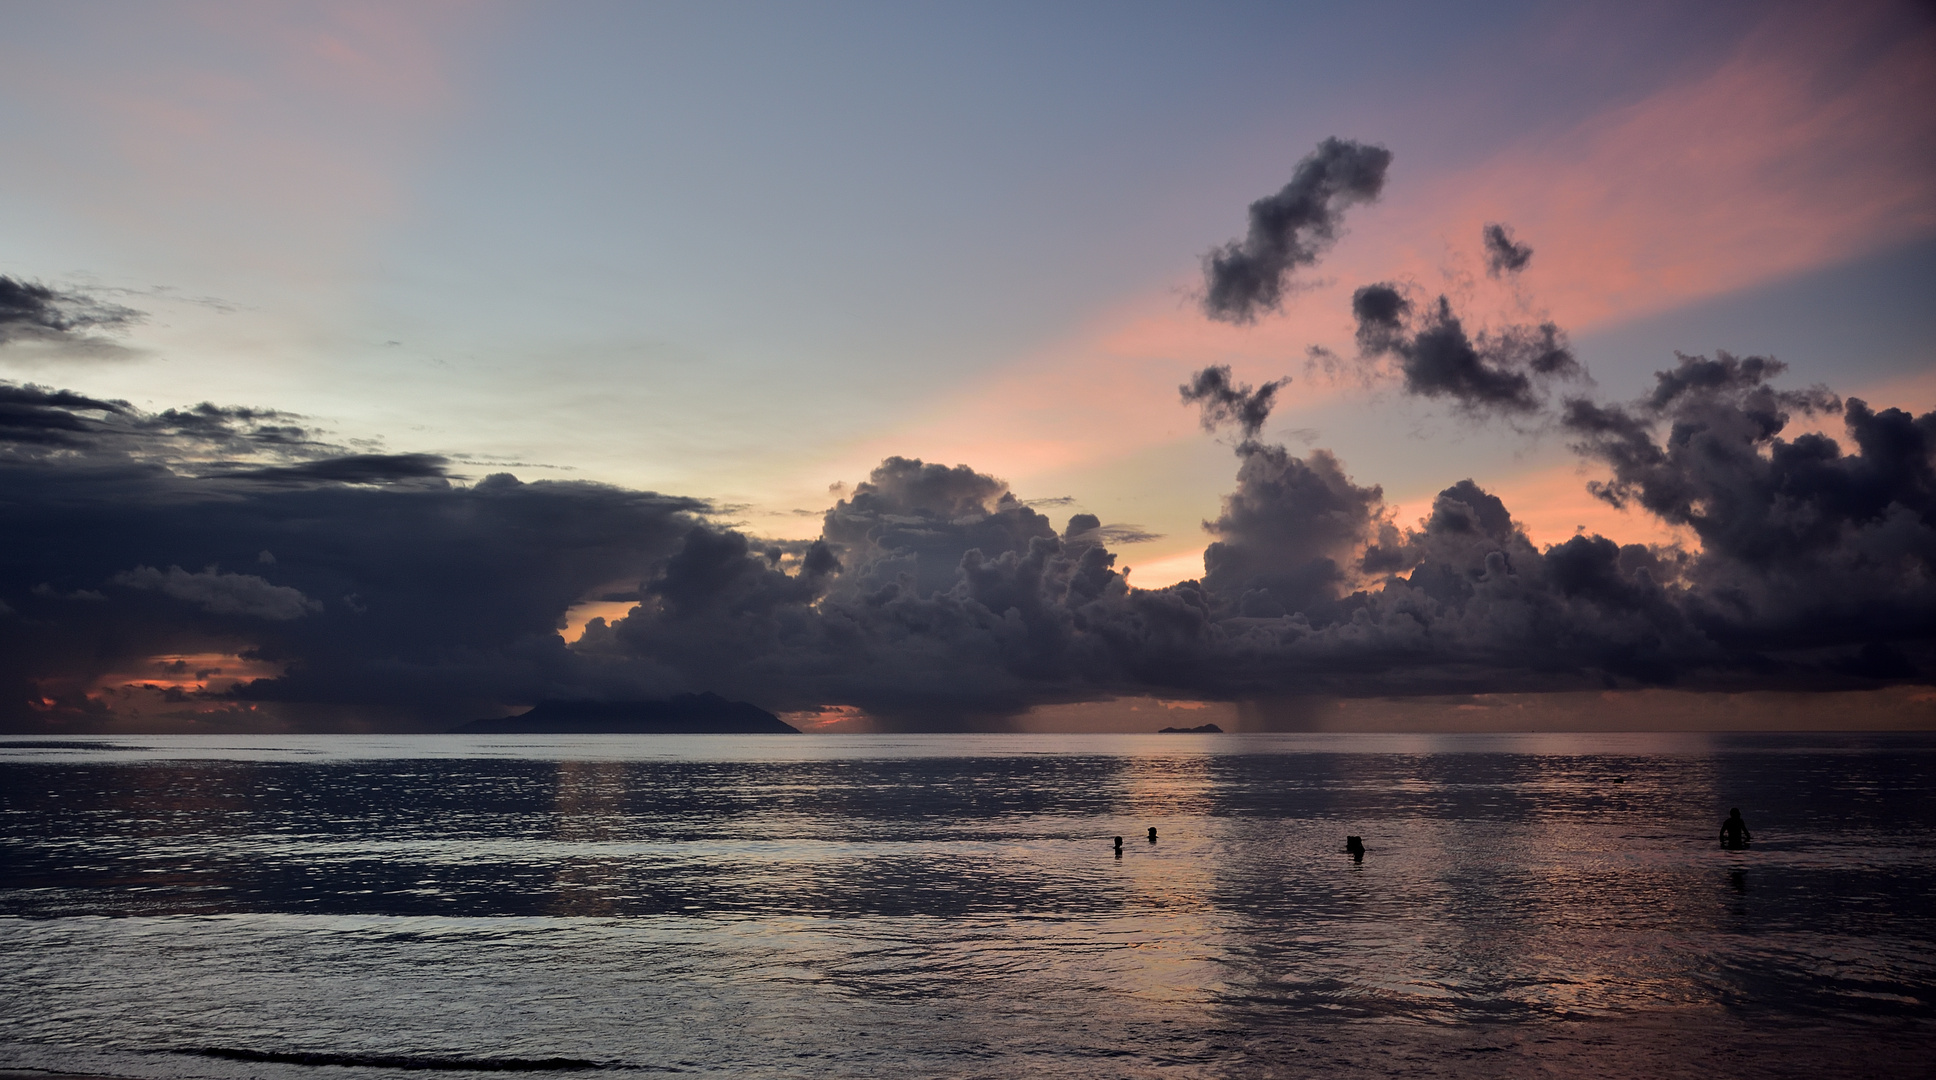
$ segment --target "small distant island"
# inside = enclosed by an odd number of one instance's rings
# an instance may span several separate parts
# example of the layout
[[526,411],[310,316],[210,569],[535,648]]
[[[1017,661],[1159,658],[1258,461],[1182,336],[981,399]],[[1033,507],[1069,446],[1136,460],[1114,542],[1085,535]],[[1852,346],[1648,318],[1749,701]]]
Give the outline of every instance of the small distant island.
[[799,730],[768,711],[746,702],[732,702],[710,692],[652,701],[543,701],[522,715],[476,720],[454,729],[453,733],[472,734],[798,734]]
[[1221,728],[1214,723],[1207,723],[1199,726],[1186,728],[1178,727],[1167,727],[1160,729],[1158,733],[1223,733]]

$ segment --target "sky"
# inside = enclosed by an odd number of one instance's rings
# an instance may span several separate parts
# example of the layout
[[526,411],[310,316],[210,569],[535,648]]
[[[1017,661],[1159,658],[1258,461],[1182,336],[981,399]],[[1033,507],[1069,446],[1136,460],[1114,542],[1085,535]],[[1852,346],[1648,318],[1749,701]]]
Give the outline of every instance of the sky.
[[95,4],[0,4],[0,518],[0,724],[14,730],[436,730],[554,698],[647,698],[704,689],[765,705],[814,730],[1147,729],[1160,716],[1260,728],[1936,727],[1936,417],[1936,16],[1917,4],[1249,5]]

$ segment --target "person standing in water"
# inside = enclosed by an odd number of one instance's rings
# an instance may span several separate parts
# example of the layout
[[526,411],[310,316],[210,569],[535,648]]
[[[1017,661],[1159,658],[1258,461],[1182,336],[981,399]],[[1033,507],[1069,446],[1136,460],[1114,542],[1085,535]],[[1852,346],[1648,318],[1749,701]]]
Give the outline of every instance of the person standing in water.
[[1751,841],[1751,835],[1742,816],[1739,808],[1732,808],[1728,818],[1722,824],[1720,830],[1720,841],[1725,848],[1746,848]]

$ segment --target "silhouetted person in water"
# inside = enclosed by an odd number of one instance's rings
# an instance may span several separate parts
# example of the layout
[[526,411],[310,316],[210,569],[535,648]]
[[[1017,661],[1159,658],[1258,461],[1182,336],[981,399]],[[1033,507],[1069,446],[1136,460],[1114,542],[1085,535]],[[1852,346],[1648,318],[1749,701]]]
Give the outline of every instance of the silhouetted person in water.
[[1123,838],[1117,835],[1114,839],[1114,850],[1116,857],[1120,858],[1122,854],[1123,844]]
[[1751,835],[1742,817],[1739,808],[1732,808],[1729,817],[1722,824],[1720,830],[1720,840],[1724,848],[1738,849],[1747,847],[1751,841]]
[[1347,837],[1345,851],[1353,857],[1354,862],[1362,862],[1365,852],[1365,848],[1361,837],[1353,835]]
[[1157,843],[1157,830],[1154,826],[1148,829],[1148,841],[1152,844]]

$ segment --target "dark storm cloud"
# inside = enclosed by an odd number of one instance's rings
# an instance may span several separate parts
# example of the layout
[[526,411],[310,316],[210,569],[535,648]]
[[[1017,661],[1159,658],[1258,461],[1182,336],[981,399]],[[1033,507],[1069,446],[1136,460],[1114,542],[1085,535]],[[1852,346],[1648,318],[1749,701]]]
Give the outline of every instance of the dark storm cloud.
[[328,481],[357,484],[390,483],[409,480],[438,479],[447,476],[448,459],[438,455],[411,453],[407,454],[363,454],[345,455],[294,464],[238,470],[228,474],[231,478],[263,482],[289,482]]
[[663,663],[696,684],[725,687],[775,708],[806,708],[828,703],[855,704],[907,727],[952,728],[996,720],[1046,698],[1081,697],[1076,610],[1104,589],[1126,590],[1096,535],[1103,527],[1093,515],[1074,515],[1065,538],[1045,516],[1016,500],[999,480],[971,470],[891,457],[826,514],[821,540],[806,553],[797,572],[788,574],[746,537],[701,526],[688,532],[681,549],[646,586],[658,602],[609,627],[594,622],[580,648],[590,655]]
[[1482,230],[1484,258],[1488,274],[1493,277],[1518,273],[1528,265],[1533,254],[1531,247],[1515,241],[1508,226],[1498,223],[1488,223]]
[[[1688,569],[1689,613],[1720,641],[1750,649],[1852,649],[1866,645],[1928,641],[1936,630],[1936,412],[1918,417],[1895,408],[1876,410],[1860,399],[1840,400],[1824,389],[1780,390],[1769,382],[1784,370],[1777,360],[1720,354],[1714,358],[1682,356],[1674,368],[1658,373],[1653,393],[1625,407],[1568,401],[1564,419],[1581,452],[1608,465],[1613,476],[1592,489],[1615,506],[1635,506],[1691,531],[1701,540],[1702,556]],[[1809,432],[1783,438],[1796,417],[1838,417],[1854,452],[1830,435]],[[1853,653],[1827,662],[1846,670],[1881,670],[1889,665],[1856,663]]]
[[906,574],[917,591],[928,592],[951,585],[956,562],[972,547],[995,553],[1024,547],[1032,537],[1055,535],[1049,519],[1015,499],[1002,482],[964,465],[950,467],[892,456],[856,487],[851,498],[840,500],[823,517],[822,539],[852,554],[853,571],[879,587],[894,585]]
[[998,496],[946,518],[888,494],[895,478],[935,467],[897,460],[864,485],[877,516],[839,554],[839,571],[787,575],[746,539],[697,528],[649,589],[664,602],[587,633],[583,650],[615,659],[646,659],[778,708],[855,704],[891,726],[947,728],[993,724],[1031,704],[1123,693],[1178,693],[1209,697],[1304,693],[1385,694],[1601,686],[1611,679],[1653,683],[1679,676],[1679,663],[1713,662],[1717,649],[1690,626],[1657,577],[1673,572],[1672,559],[1593,538],[1541,554],[1526,541],[1499,500],[1467,481],[1442,493],[1424,529],[1398,530],[1377,488],[1357,485],[1328,452],[1297,458],[1278,446],[1241,445],[1238,485],[1215,523],[1205,578],[1158,590],[1132,590],[1095,534],[1097,518],[1077,514],[1060,533],[1033,511]]
[[1233,382],[1229,366],[1216,365],[1206,367],[1194,374],[1191,381],[1178,387],[1183,403],[1199,405],[1201,426],[1207,431],[1215,431],[1226,424],[1237,427],[1245,439],[1254,438],[1261,430],[1273,407],[1276,392],[1291,381],[1287,378],[1270,381],[1256,388]]
[[1580,377],[1583,372],[1562,330],[1550,322],[1470,335],[1444,295],[1422,311],[1392,283],[1380,283],[1359,288],[1352,298],[1357,340],[1362,357],[1396,359],[1407,392],[1420,396],[1448,400],[1468,412],[1529,414],[1543,408],[1547,382]]
[[1634,406],[1571,404],[1568,410],[1586,452],[1615,466],[1607,495],[1639,502],[1703,534],[1704,548],[1649,547],[1586,534],[1543,549],[1529,542],[1503,501],[1468,479],[1444,489],[1418,527],[1400,527],[1377,486],[1358,484],[1332,454],[1243,441],[1236,482],[1210,532],[1203,579],[1156,590],[1131,589],[1101,540],[1099,518],[1076,514],[1061,531],[985,475],[894,458],[830,514],[822,539],[831,571],[788,574],[750,542],[695,529],[682,556],[650,588],[668,600],[587,636],[588,651],[666,664],[689,679],[788,707],[856,704],[893,727],[992,725],[1027,705],[1127,692],[1239,699],[1289,694],[1398,695],[1633,687],[1840,689],[1927,677],[1936,610],[1931,463],[1936,421],[1849,402],[1843,418],[1861,453],[1841,456],[1820,436],[1777,439],[1789,411],[1840,407],[1821,391],[1778,391],[1764,384],[1779,366],[1726,358],[1684,361]]
[[143,319],[143,313],[127,307],[107,302],[85,292],[56,290],[47,286],[0,275],[0,346],[18,343],[40,344],[62,352],[105,355],[126,352],[125,348],[99,335],[101,331],[122,331]]
[[[1625,404],[1568,401],[1563,418],[1582,452],[1609,470],[1595,491],[1693,531],[1699,549],[1636,545],[1587,534],[1541,549],[1529,541],[1502,499],[1468,479],[1441,490],[1422,523],[1399,523],[1378,486],[1358,482],[1333,454],[1242,440],[1234,483],[1208,533],[1204,577],[1161,589],[1132,589],[1109,546],[1129,538],[1091,513],[1056,522],[974,468],[891,457],[832,506],[813,540],[766,541],[712,522],[705,503],[586,483],[524,483],[501,473],[467,489],[440,475],[436,460],[334,454],[314,441],[258,446],[247,435],[288,418],[267,411],[188,410],[203,426],[99,399],[16,386],[0,395],[24,414],[0,447],[0,668],[9,725],[21,728],[123,706],[92,683],[105,673],[151,670],[156,657],[229,652],[287,669],[226,695],[187,694],[177,706],[387,709],[388,723],[437,727],[548,697],[623,699],[707,690],[779,710],[851,705],[900,730],[999,727],[1031,705],[1135,693],[1242,700],[1299,695],[1379,696],[1636,687],[1842,689],[1930,678],[1936,634],[1936,413],[1918,417],[1813,390],[1777,389],[1778,362],[1727,356],[1682,358],[1644,398]],[[624,618],[593,621],[574,647],[553,632],[572,603],[598,599],[635,605]],[[1826,434],[1784,435],[1799,415],[1840,422],[1850,448]],[[1375,296],[1365,318],[1403,321],[1404,306]],[[252,452],[203,468],[206,446]]]
[[1384,148],[1330,137],[1299,163],[1290,181],[1276,194],[1253,202],[1250,207],[1247,237],[1213,250],[1204,257],[1205,289],[1202,308],[1211,318],[1237,323],[1252,322],[1259,314],[1281,309],[1287,276],[1299,267],[1313,265],[1337,237],[1346,208],[1379,196],[1393,155]]
[[59,391],[4,385],[1,394],[0,457],[0,603],[0,723],[15,727],[83,721],[113,702],[84,696],[95,677],[140,669],[156,655],[238,651],[288,667],[285,676],[241,688],[233,705],[278,703],[304,710],[376,709],[394,724],[439,727],[547,696],[650,696],[683,688],[676,674],[645,663],[600,667],[569,651],[555,633],[564,609],[614,583],[643,581],[673,553],[706,507],[702,502],[585,483],[524,483],[500,474],[466,489],[441,478],[435,459],[406,455],[337,455],[315,440],[255,439],[262,429],[288,427],[281,412],[206,408],[159,414]]
[[1205,586],[1221,596],[1232,598],[1236,610],[1245,615],[1281,616],[1330,604],[1358,578],[1349,569],[1374,534],[1383,495],[1379,488],[1355,486],[1331,452],[1320,450],[1300,459],[1282,447],[1250,443],[1238,447],[1237,489],[1225,497],[1222,515],[1204,528],[1217,539],[1204,550]]
[[92,444],[104,428],[105,418],[128,416],[132,410],[125,402],[97,400],[67,391],[58,391],[30,385],[0,384],[0,449],[16,454],[27,452],[41,453],[50,447]]

